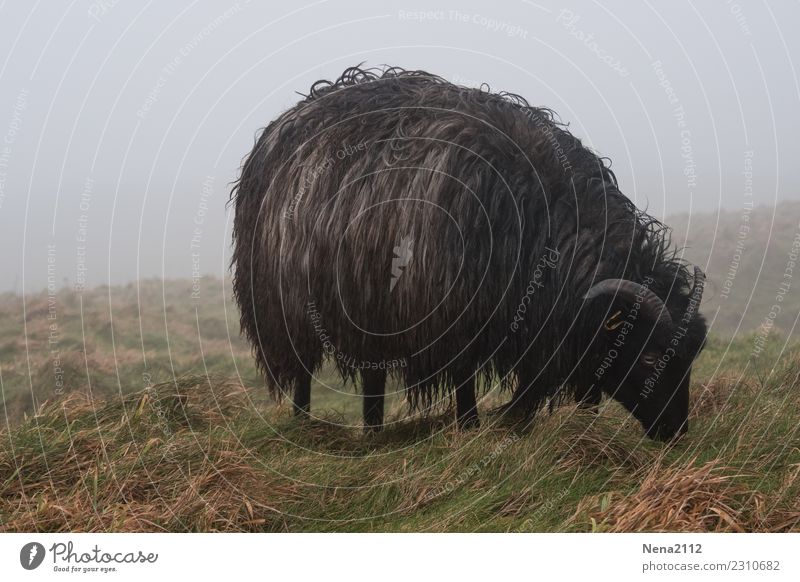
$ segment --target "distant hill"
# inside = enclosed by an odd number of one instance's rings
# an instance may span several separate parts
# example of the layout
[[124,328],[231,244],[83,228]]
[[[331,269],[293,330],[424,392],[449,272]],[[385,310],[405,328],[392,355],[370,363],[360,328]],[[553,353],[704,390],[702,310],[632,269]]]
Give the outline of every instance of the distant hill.
[[760,206],[750,209],[670,216],[664,221],[673,228],[673,243],[685,247],[685,258],[705,269],[708,280],[703,302],[704,312],[710,320],[714,319],[712,331],[725,335],[731,335],[771,326],[772,330],[787,333],[792,331],[800,310],[800,202],[782,202],[775,206]]

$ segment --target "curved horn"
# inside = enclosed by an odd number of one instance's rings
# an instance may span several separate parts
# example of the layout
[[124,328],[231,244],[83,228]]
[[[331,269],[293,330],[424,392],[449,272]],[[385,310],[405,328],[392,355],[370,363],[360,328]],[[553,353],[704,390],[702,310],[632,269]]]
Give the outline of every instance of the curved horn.
[[638,283],[624,279],[606,279],[596,284],[584,295],[584,299],[592,299],[602,295],[609,294],[619,296],[633,302],[640,301],[643,314],[654,321],[673,327],[672,319],[664,303],[652,290]]

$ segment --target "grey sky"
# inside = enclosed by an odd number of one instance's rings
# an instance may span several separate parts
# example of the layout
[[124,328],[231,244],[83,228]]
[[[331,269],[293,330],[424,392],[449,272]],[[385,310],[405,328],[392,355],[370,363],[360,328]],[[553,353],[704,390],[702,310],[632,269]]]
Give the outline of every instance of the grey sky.
[[48,273],[59,282],[118,283],[142,277],[188,277],[194,267],[217,276],[226,273],[229,226],[226,202],[241,159],[252,146],[255,132],[299,97],[316,79],[336,77],[345,67],[361,62],[421,68],[466,85],[490,84],[493,89],[519,92],[535,105],[551,106],[592,148],[611,158],[624,192],[655,215],[740,207],[747,198],[745,168],[752,168],[753,200],[765,204],[800,197],[799,178],[800,93],[794,56],[800,55],[800,40],[793,31],[800,19],[798,2],[705,1],[700,8],[687,3],[471,1],[368,3],[324,1],[287,4],[232,2],[105,2],[40,3],[5,2],[0,9],[0,235],[3,246],[1,290],[36,291],[46,286]]

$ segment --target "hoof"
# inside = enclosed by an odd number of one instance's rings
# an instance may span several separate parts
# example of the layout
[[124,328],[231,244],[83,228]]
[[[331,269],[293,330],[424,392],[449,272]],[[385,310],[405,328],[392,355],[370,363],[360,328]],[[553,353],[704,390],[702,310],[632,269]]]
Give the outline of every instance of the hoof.
[[480,422],[479,418],[476,413],[475,415],[465,417],[458,419],[458,428],[461,430],[469,430],[476,429],[480,427]]
[[306,418],[310,416],[310,406],[307,405],[302,407],[294,406],[293,407],[294,416],[297,418]]

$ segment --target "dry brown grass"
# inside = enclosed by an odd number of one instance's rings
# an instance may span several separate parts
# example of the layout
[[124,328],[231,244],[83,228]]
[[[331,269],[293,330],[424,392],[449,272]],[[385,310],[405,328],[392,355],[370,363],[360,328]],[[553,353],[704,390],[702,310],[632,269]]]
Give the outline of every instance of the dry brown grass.
[[627,495],[614,492],[588,498],[581,503],[576,514],[581,519],[587,517],[597,530],[611,532],[743,532],[749,530],[750,516],[757,513],[757,497],[742,483],[740,475],[730,468],[721,466],[717,459],[698,466],[694,460],[678,466],[664,467],[659,463],[646,470],[639,488]]
[[[202,387],[202,379],[182,380],[173,384],[161,385],[126,398],[116,406],[107,407],[76,391],[61,401],[44,404],[39,412],[10,443],[6,440],[0,450],[0,505],[1,531],[229,531],[282,529],[282,515],[268,503],[269,498],[296,497],[294,490],[264,477],[250,451],[229,434],[216,439],[208,431],[223,424],[246,406],[245,390],[236,383],[222,381],[215,383],[213,392]],[[45,452],[37,444],[39,438],[48,443]]]
[[731,405],[731,396],[732,386],[737,386],[737,390],[752,391],[751,387],[745,382],[738,378],[732,377],[717,376],[708,382],[698,385],[691,394],[689,406],[690,416],[695,418],[721,414]]
[[[492,425],[470,434],[446,430],[431,442],[418,442],[443,428],[443,418],[415,422],[368,440],[356,429],[346,429],[334,418],[299,423],[280,410],[254,416],[248,393],[238,382],[186,377],[108,402],[96,401],[79,391],[43,405],[36,416],[2,437],[0,450],[0,531],[287,531],[348,528],[360,531],[373,527],[363,516],[387,514],[391,529],[428,529],[449,531],[475,528],[475,512],[498,523],[491,529],[536,531],[556,513],[572,507],[558,528],[615,532],[646,531],[792,531],[800,527],[800,462],[782,468],[782,479],[765,494],[756,475],[725,464],[719,459],[702,462],[654,445],[643,446],[634,430],[619,430],[620,423],[569,409],[543,420],[541,428],[523,436]],[[774,458],[752,456],[750,469],[766,473]],[[276,418],[288,421],[274,432],[270,425]],[[416,522],[420,515],[427,515],[424,528]]]
[[[561,439],[559,447],[563,452],[558,461],[559,467],[564,470],[573,470],[577,471],[600,464],[630,473],[640,468],[650,460],[647,447],[638,446],[641,438],[634,423],[626,423],[628,427],[610,426],[606,419],[600,419],[594,414],[573,409],[569,423],[569,429]],[[587,429],[591,422],[592,429]]]

